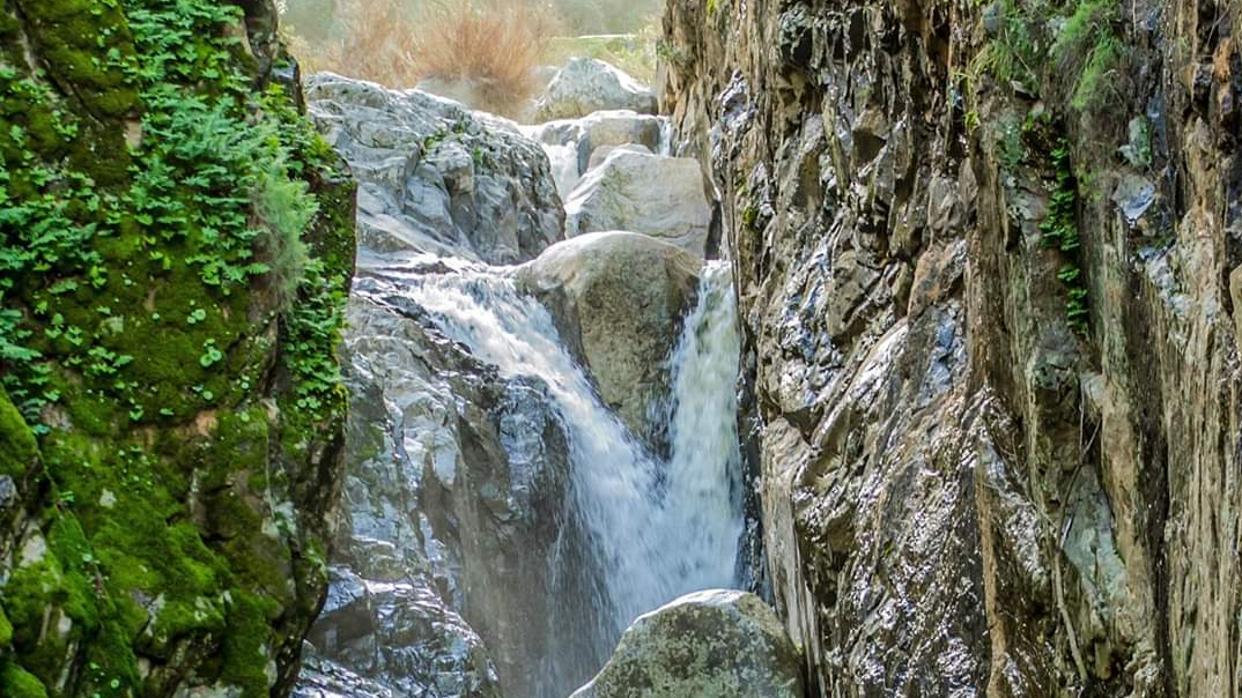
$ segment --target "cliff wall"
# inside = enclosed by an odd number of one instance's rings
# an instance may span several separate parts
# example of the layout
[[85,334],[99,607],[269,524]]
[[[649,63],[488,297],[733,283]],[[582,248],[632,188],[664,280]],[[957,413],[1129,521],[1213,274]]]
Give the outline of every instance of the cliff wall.
[[806,648],[812,682],[820,695],[1225,696],[1239,693],[1239,327],[1242,280],[1238,195],[1242,169],[1238,156],[1240,63],[1237,6],[1215,1],[669,0],[661,53],[669,63],[665,99],[688,151],[702,155],[739,285],[749,412],[773,593],[790,630]]

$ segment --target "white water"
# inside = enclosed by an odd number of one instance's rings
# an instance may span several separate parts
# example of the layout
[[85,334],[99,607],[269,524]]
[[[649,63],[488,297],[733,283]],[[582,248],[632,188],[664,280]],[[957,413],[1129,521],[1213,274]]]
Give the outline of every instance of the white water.
[[736,427],[735,381],[738,373],[739,343],[735,327],[736,312],[727,266],[710,264],[705,270],[697,308],[686,320],[684,333],[671,356],[673,391],[669,405],[671,456],[667,462],[653,457],[600,401],[582,369],[562,345],[550,314],[534,299],[520,294],[505,273],[478,267],[449,274],[407,277],[403,292],[433,315],[446,335],[469,346],[475,357],[495,365],[504,377],[534,376],[546,383],[569,434],[575,507],[588,526],[609,598],[596,600],[595,639],[611,644],[635,617],[686,593],[706,588],[735,586],[738,545],[744,526],[739,486],[740,460]]

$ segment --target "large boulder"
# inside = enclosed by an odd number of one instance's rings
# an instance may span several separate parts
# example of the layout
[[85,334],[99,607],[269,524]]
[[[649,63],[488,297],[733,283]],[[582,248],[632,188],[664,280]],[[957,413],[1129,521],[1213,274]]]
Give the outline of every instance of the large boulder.
[[455,102],[418,91],[391,91],[376,84],[322,73],[308,79],[306,94],[311,115],[329,143],[348,161],[359,184],[359,244],[367,251],[382,255],[405,251],[450,255],[497,264],[525,262],[562,237],[564,213],[545,152],[509,122],[470,111]]
[[623,636],[613,657],[593,680],[573,694],[572,698],[802,698],[801,656],[773,611],[753,593],[728,590],[709,590],[688,595],[636,620]]
[[583,177],[566,202],[566,234],[570,237],[590,232],[613,230],[627,230],[658,237],[701,257],[705,253],[711,221],[711,209],[706,197],[699,163],[695,159],[665,157],[642,152],[633,148],[617,148],[597,167]]
[[614,408],[633,432],[644,436],[655,445],[662,439],[651,409],[668,390],[668,354],[677,343],[685,313],[691,308],[698,286],[699,260],[679,248],[644,235],[615,231],[580,236],[556,245],[518,271],[519,283],[540,297],[552,310],[564,340],[575,349],[593,378],[605,403]]
[[541,121],[582,117],[598,111],[624,109],[649,114],[657,113],[658,106],[657,99],[652,91],[621,70],[605,62],[590,58],[575,58],[570,61],[550,83],[545,94],[536,105],[536,120]]

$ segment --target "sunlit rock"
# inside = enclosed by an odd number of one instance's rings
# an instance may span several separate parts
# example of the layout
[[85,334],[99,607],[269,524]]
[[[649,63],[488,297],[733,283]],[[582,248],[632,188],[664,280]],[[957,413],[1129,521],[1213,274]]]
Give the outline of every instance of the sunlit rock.
[[519,281],[536,293],[553,311],[565,339],[580,352],[586,367],[593,376],[602,397],[636,433],[653,436],[660,415],[652,415],[651,409],[668,388],[668,358],[697,288],[700,262],[682,250],[648,236],[625,232],[606,232],[580,236],[556,245],[518,272]]
[[564,67],[550,83],[544,96],[539,100],[536,110],[536,118],[540,121],[580,117],[599,111],[619,109],[628,109],[641,113],[652,114],[657,111],[657,101],[653,92],[619,69],[600,60],[588,58],[574,58]]
[[604,161],[584,176],[566,201],[568,237],[591,232],[625,230],[646,234],[676,245],[701,258],[706,250],[711,220],[711,210],[706,198],[700,166],[695,159],[665,157],[639,152],[630,148],[619,148],[612,151]]
[[804,696],[801,678],[801,656],[774,612],[755,595],[740,591],[710,590],[687,595],[638,619],[624,634],[615,653],[600,673],[588,684],[573,694],[572,698],[798,698]]

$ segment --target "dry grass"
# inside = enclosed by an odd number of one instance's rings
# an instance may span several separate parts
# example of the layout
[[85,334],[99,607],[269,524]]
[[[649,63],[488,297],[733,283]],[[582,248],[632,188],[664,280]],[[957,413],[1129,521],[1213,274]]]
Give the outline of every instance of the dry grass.
[[364,79],[399,88],[412,87],[420,80],[414,58],[415,25],[399,0],[346,0],[337,4],[329,38],[312,42],[304,39],[297,26],[289,27],[291,49],[309,72],[329,71],[352,77]]
[[298,38],[298,27],[290,27],[292,49],[310,71],[330,71],[399,88],[409,88],[432,78],[455,88],[457,95],[479,108],[510,116],[521,111],[539,86],[536,73],[544,55],[549,38],[555,34],[552,14],[535,0],[429,0],[413,11],[402,0],[343,0],[338,3],[329,40],[312,42]]
[[539,5],[524,0],[495,0],[471,3],[460,0],[441,0],[429,4],[423,11],[423,28],[416,40],[414,53],[418,72],[425,77],[465,86],[477,97],[475,101],[499,113],[511,114],[521,110],[539,87],[536,71],[541,64],[549,38],[555,34],[551,14]]

